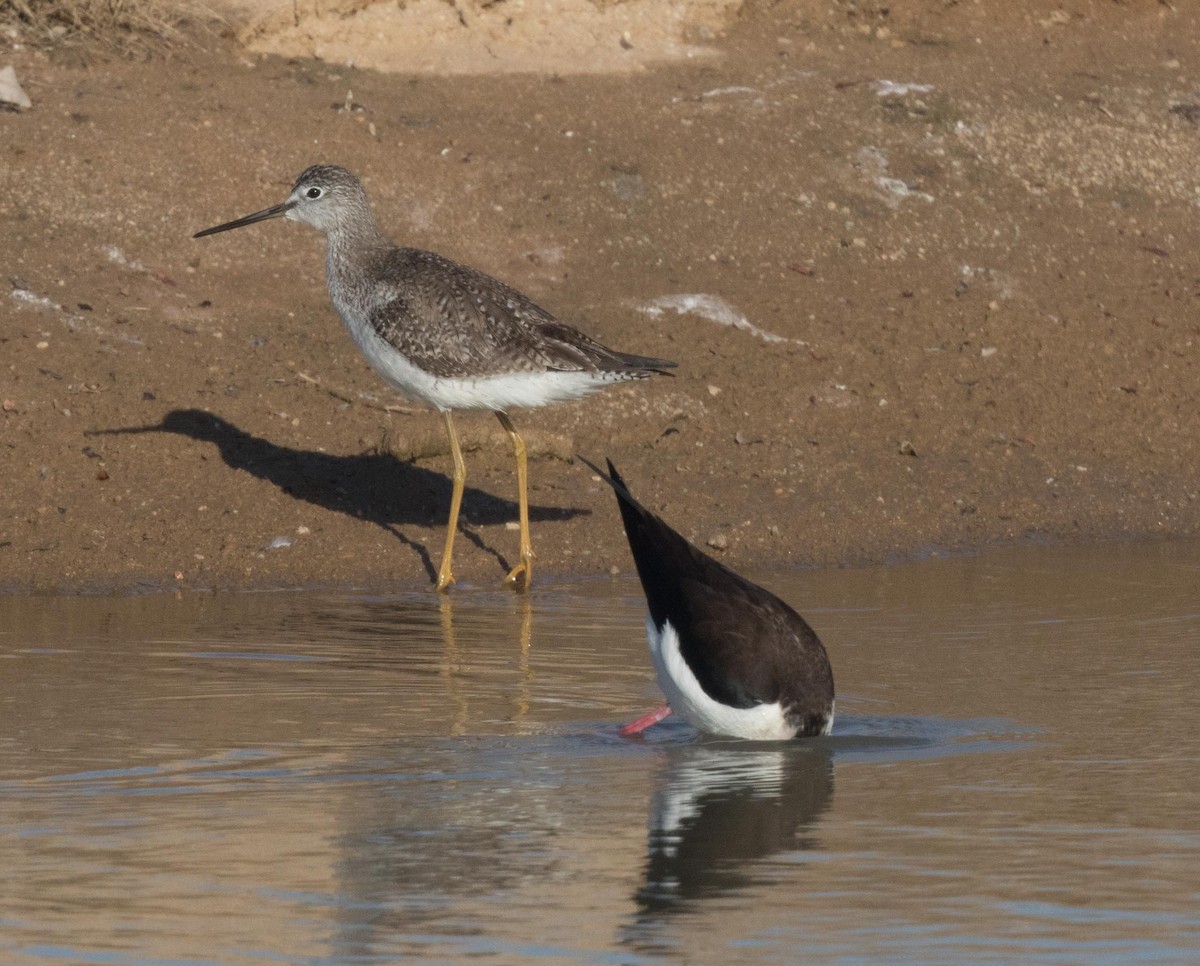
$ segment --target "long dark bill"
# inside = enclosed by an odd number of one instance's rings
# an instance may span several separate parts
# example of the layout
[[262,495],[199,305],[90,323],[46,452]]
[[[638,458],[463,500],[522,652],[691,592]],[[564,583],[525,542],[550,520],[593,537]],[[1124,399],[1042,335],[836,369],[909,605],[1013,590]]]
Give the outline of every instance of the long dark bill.
[[245,226],[284,215],[295,206],[295,201],[290,199],[271,207],[223,224],[194,233],[193,238],[199,238],[221,232]]

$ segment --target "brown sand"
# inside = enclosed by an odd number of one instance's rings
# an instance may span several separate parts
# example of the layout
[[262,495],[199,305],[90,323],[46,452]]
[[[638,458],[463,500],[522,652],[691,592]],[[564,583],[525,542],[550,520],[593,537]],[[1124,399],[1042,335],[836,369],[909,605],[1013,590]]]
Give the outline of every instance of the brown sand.
[[[341,162],[365,178],[380,220],[398,242],[431,248],[504,278],[598,339],[623,350],[678,359],[678,374],[552,409],[514,413],[537,455],[530,472],[538,578],[630,567],[612,496],[570,454],[613,458],[643,500],[737,568],[873,560],[1022,539],[1196,534],[1200,529],[1200,433],[1196,432],[1200,330],[1200,11],[1195,4],[1068,2],[1049,15],[1044,4],[925,1],[887,15],[863,5],[749,3],[699,62],[607,75],[401,76],[245,53],[222,40],[157,61],[80,63],[19,49],[9,55],[35,109],[0,115],[0,262],[12,287],[0,300],[0,587],[16,590],[297,584],[427,587],[442,546],[450,469],[436,414],[404,407],[363,362],[327,302],[321,237],[303,226],[278,221],[194,242],[191,232],[281,200],[298,171],[314,161]],[[460,417],[473,445],[456,570],[461,582],[496,587],[515,555],[515,483],[505,438],[489,413]],[[654,299],[695,294],[778,340],[689,313],[643,311]]]

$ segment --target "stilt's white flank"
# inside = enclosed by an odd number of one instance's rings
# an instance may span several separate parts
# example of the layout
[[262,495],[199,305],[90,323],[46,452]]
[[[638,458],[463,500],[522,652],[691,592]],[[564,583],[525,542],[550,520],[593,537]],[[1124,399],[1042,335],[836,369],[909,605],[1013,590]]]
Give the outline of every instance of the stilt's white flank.
[[682,656],[678,635],[668,619],[660,631],[648,615],[646,625],[648,642],[660,686],[668,700],[673,712],[703,731],[748,739],[781,740],[794,737],[797,728],[787,722],[780,703],[762,704],[746,709],[724,705],[707,695]]

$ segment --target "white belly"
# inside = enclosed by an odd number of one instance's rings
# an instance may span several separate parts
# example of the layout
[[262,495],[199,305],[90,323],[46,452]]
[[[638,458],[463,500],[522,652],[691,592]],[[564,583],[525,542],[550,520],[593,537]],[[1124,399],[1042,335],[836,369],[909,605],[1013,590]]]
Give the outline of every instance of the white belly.
[[625,381],[627,377],[612,373],[580,371],[559,372],[555,371],[521,372],[465,378],[443,378],[432,375],[412,363],[381,338],[372,327],[343,319],[354,340],[374,369],[388,384],[408,398],[443,411],[453,409],[479,409],[502,410],[519,407],[534,407],[584,396],[614,382]]

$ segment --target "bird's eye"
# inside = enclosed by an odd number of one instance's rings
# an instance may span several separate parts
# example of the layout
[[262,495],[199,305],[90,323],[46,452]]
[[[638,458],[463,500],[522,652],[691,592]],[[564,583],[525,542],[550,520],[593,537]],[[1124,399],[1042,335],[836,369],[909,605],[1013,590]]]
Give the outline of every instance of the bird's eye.
[[322,188],[318,187],[311,187],[305,193],[307,198],[314,200],[319,199],[324,193]]

